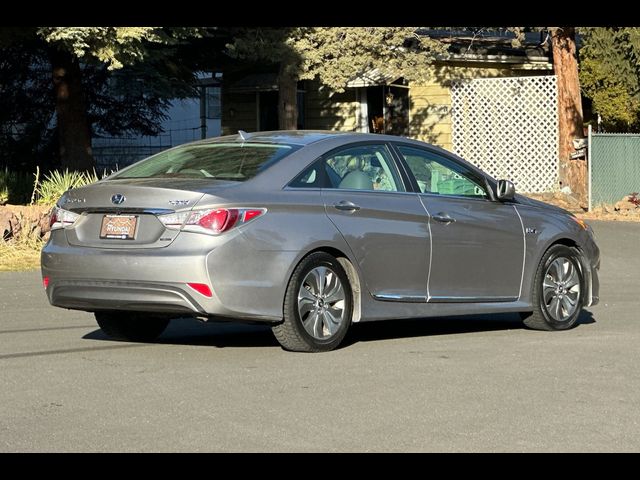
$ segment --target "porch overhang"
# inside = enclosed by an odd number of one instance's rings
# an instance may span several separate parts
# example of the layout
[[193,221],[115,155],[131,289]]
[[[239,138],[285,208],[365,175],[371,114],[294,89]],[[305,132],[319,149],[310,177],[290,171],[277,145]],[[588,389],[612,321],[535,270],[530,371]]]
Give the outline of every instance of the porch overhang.
[[358,88],[374,86],[390,85],[397,81],[401,76],[389,73],[376,68],[367,71],[353,78],[347,82],[347,88]]

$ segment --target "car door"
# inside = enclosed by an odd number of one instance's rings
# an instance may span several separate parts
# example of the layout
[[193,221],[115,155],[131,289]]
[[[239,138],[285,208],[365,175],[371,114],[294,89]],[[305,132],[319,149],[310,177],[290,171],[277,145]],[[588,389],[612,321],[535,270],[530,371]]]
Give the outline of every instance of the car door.
[[397,165],[388,145],[381,143],[365,143],[341,148],[326,155],[317,162],[295,182],[293,186],[314,185],[323,182],[321,192],[327,215],[345,239],[359,265],[367,289],[376,299],[392,301],[426,302],[429,249],[427,215],[417,195],[407,191]]
[[411,145],[398,144],[397,147],[420,192],[419,196],[428,214],[431,237],[431,265],[428,282],[429,302],[475,302],[514,301],[519,297],[523,270],[525,249],[522,223],[514,206],[492,200],[486,180],[472,168],[445,154]]

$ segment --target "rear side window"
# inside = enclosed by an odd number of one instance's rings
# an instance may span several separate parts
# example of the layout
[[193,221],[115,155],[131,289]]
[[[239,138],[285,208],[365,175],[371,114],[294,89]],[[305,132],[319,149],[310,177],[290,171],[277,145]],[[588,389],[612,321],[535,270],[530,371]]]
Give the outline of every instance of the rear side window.
[[247,181],[301,147],[294,145],[249,143],[212,143],[210,144],[188,145],[165,151],[141,161],[115,174],[111,179],[126,178],[204,178],[240,181]]
[[365,144],[344,148],[316,161],[291,182],[290,186],[298,188],[317,188],[350,189],[393,192],[405,191],[404,186],[397,171],[395,164],[386,146],[381,144],[369,145]]

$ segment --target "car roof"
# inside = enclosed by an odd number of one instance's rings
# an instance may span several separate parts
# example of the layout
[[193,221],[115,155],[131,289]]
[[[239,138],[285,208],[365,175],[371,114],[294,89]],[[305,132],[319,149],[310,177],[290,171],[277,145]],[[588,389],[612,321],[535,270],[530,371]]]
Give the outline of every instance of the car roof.
[[199,141],[193,143],[202,144],[224,142],[236,142],[240,143],[244,142],[261,143],[284,144],[306,146],[320,141],[338,137],[346,143],[354,141],[379,140],[398,140],[400,137],[394,136],[353,132],[345,132],[321,130],[282,130],[278,131],[243,132],[233,135],[211,138]]

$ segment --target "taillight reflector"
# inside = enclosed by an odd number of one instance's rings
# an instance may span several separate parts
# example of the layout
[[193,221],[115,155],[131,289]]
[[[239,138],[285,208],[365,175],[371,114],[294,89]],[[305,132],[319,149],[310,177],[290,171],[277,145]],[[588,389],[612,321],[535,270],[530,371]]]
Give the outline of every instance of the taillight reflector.
[[45,291],[48,288],[50,280],[48,276],[44,276],[46,277],[43,277],[43,284]]
[[205,284],[199,283],[187,283],[188,286],[204,296],[207,297],[211,298],[212,296],[212,292],[209,286]]
[[244,215],[243,222],[247,222],[254,218],[258,217],[264,213],[264,210],[260,209],[250,209],[244,211]]

